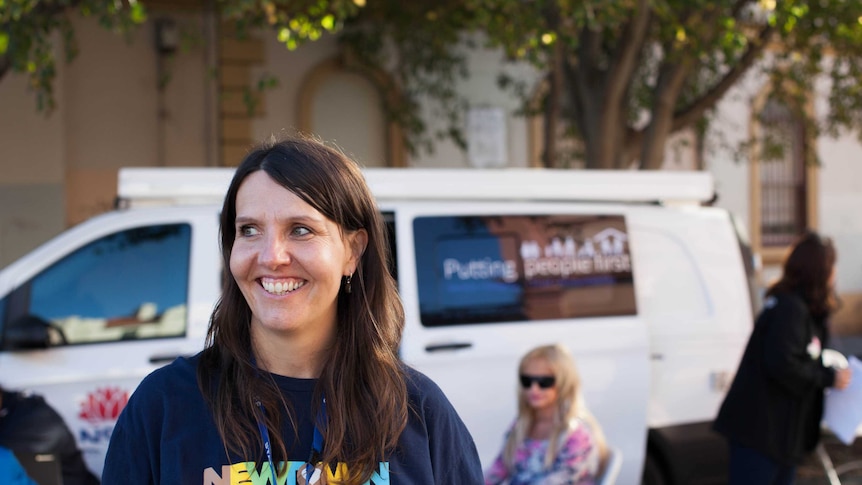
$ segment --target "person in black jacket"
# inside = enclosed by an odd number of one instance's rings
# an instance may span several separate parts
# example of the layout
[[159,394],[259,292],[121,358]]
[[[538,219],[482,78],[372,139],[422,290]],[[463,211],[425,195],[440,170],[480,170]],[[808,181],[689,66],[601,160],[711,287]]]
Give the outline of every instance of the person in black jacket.
[[734,380],[714,422],[714,429],[728,439],[730,446],[729,485],[785,485],[794,483],[796,466],[819,442],[825,387],[846,388],[850,380],[850,369],[837,370],[824,366],[821,355],[829,340],[827,319],[835,307],[834,288],[834,268],[836,253],[830,240],[810,231],[797,240],[784,264],[782,278],[767,291],[764,308],[757,319]]
[[0,388],[0,446],[18,452],[55,454],[60,459],[63,485],[98,485],[99,481],[87,468],[73,435],[61,417],[41,396],[20,392],[14,392]]

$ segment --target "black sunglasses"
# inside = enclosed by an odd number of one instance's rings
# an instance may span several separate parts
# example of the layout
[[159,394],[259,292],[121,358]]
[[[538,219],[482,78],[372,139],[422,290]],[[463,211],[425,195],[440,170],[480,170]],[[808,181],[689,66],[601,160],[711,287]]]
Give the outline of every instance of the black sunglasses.
[[546,389],[554,387],[555,383],[555,376],[540,376],[520,375],[519,378],[521,386],[525,389],[529,389],[534,382],[542,389]]

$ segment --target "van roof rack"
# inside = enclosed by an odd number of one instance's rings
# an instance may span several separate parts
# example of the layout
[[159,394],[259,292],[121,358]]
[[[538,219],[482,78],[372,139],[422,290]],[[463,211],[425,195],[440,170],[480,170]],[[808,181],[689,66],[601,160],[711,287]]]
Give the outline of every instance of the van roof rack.
[[[694,171],[579,170],[526,168],[481,169],[376,168],[362,170],[377,200],[477,200],[586,201],[609,201],[651,203],[702,203],[711,201],[715,196],[712,176],[708,172]],[[201,204],[221,203],[236,168],[226,167],[171,167],[149,168],[127,167],[119,169],[118,182],[118,206],[125,207],[146,205]]]

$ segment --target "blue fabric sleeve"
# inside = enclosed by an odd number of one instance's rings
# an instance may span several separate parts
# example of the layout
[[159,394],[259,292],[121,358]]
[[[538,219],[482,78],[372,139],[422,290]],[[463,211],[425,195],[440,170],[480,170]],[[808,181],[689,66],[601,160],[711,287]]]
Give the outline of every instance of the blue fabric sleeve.
[[0,447],[0,474],[3,478],[2,483],[10,485],[37,485],[26,473],[22,466],[12,451],[4,447]]
[[155,390],[151,387],[152,375],[144,379],[132,395],[117,421],[110,440],[102,476],[102,485],[153,485],[157,483],[159,453],[153,450],[153,443],[158,444],[158,440],[152,437],[153,425],[158,429],[160,411],[157,406],[151,406],[151,395]]
[[413,370],[409,386],[416,386],[419,399],[415,404],[422,407],[416,411],[423,415],[428,435],[428,446],[434,477],[434,483],[441,485],[457,484],[470,485],[480,485],[484,484],[480,460],[472,437],[450,402],[439,387],[427,377]]

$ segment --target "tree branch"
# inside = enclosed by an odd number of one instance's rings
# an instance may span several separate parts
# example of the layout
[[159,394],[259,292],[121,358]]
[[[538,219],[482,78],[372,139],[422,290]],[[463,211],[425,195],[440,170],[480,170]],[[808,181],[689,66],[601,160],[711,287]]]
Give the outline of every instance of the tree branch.
[[638,157],[645,134],[644,129],[636,130],[627,126],[625,130],[624,140],[622,154],[622,158],[619,160],[620,166],[614,167],[620,169],[628,168],[633,161]]
[[619,60],[611,66],[609,70],[607,91],[608,95],[607,103],[617,104],[625,93],[633,77],[633,72],[637,68],[639,56],[644,44],[652,18],[648,0],[639,0],[633,15],[633,20],[624,27],[619,48],[613,57]]
[[750,44],[747,50],[718,83],[687,106],[675,112],[671,131],[676,131],[698,120],[706,111],[714,106],[739,79],[752,66],[762,53],[765,48],[770,37],[774,31],[773,27],[767,26],[761,32],[757,39]]
[[752,0],[738,0],[733,6],[731,10],[731,16],[738,19],[738,16],[742,11],[746,4],[753,3]]
[[641,168],[652,169],[660,169],[663,161],[663,154],[665,142],[672,128],[674,109],[686,79],[690,73],[696,62],[692,55],[686,55],[681,57],[676,57],[671,61],[666,59],[661,67],[655,89],[655,98],[650,121],[645,130],[645,138],[641,148]]
[[578,62],[580,70],[586,74],[588,78],[599,71],[598,62],[600,42],[600,33],[592,30],[587,27],[583,27],[579,35],[578,56]]
[[594,108],[596,99],[592,99],[591,81],[595,81],[598,77],[599,70],[598,61],[593,44],[597,41],[596,32],[591,31],[588,27],[583,27],[579,35],[580,40],[578,45],[577,54],[577,67],[571,73],[577,85],[576,93],[584,96],[579,100],[585,112]]
[[601,87],[605,73],[599,68],[596,48],[600,45],[600,33],[591,30],[587,27],[583,27],[579,35],[580,39],[577,56],[577,63],[574,67],[569,61],[564,63],[568,79],[573,80],[574,86],[568,91],[575,105],[578,126],[585,144],[585,157],[588,167],[593,168],[605,166],[607,157],[601,153],[601,148],[602,133],[600,124],[602,117],[601,111],[603,92]]
[[[25,12],[21,18],[14,21],[23,24],[28,21],[35,25],[41,25],[45,23],[39,19],[54,17],[61,14],[68,9],[73,9],[78,7],[82,0],[70,0],[65,3],[53,3],[39,2],[29,10]],[[12,59],[8,51],[0,57],[0,82],[12,69]],[[10,28],[9,24],[0,24],[0,31],[10,32]],[[45,32],[45,35],[50,35],[51,32]]]
[[24,14],[23,18],[46,17],[52,17],[60,14],[69,9],[76,9],[80,4],[82,0],[69,0],[68,2],[54,3],[39,2],[31,9]]
[[[544,107],[545,128],[544,133],[544,152],[542,156],[542,161],[545,168],[553,168],[558,164],[557,141],[558,126],[561,120],[562,89],[563,75],[563,51],[562,40],[559,35],[551,47],[552,51],[550,60],[551,67],[547,77],[549,88]],[[560,27],[560,17],[558,8],[555,4],[548,7],[544,14],[547,24],[553,32],[559,33]]]
[[[612,158],[615,164],[622,163],[621,158],[625,158],[624,150],[619,149],[624,146],[627,137],[624,130],[625,124],[625,103],[627,94],[634,80],[634,76],[652,19],[648,0],[639,0],[632,14],[632,18],[624,28],[618,48],[612,58],[617,60],[609,68],[605,78],[605,85],[599,121],[601,125],[600,132],[606,134],[596,144],[605,158]],[[605,160],[606,165],[610,160]]]
[[549,90],[544,108],[545,112],[544,152],[542,157],[545,168],[553,168],[559,165],[559,160],[557,150],[557,135],[561,119],[561,104],[563,84],[563,50],[560,42],[556,42],[553,46],[553,56],[552,60],[553,66],[548,74]]

